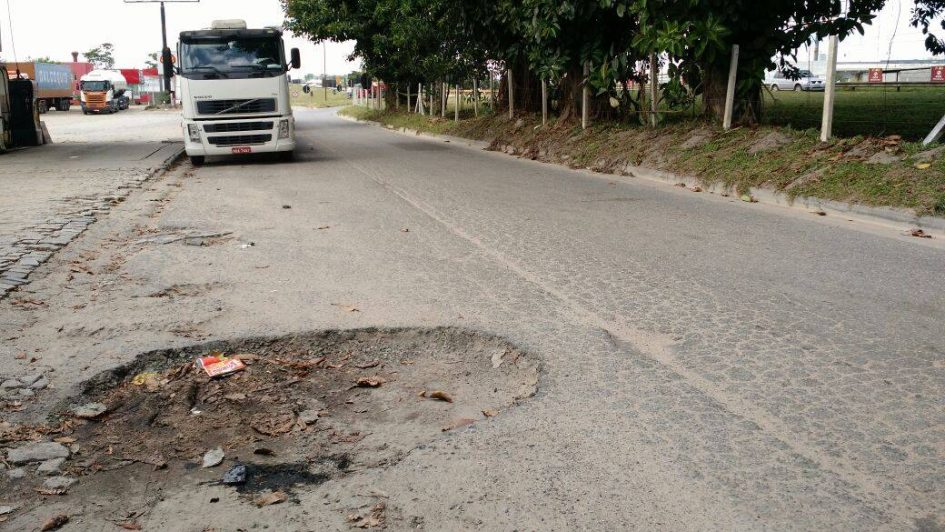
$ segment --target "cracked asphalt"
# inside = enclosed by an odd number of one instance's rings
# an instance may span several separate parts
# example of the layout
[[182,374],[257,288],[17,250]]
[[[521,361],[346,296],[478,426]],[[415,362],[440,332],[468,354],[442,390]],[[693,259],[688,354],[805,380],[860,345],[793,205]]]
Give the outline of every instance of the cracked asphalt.
[[[325,504],[377,489],[404,518],[391,528],[512,530],[631,529],[942,529],[945,518],[945,246],[888,229],[723,198],[629,178],[592,174],[392,132],[340,119],[331,111],[296,111],[301,147],[296,163],[278,164],[256,158],[214,161],[196,170],[187,163],[146,183],[38,269],[0,305],[5,375],[45,368],[52,384],[8,420],[38,418],[90,377],[151,350],[217,339],[347,328],[457,326],[499,335],[537,355],[543,368],[537,396],[501,415],[420,446],[389,467],[366,469],[311,489],[297,506],[268,508],[231,504],[222,512],[206,512],[203,486],[187,485],[172,493],[129,493],[127,498],[150,508],[144,529],[280,525],[286,529],[345,528]],[[187,245],[174,235],[224,235],[208,245]],[[71,526],[110,529],[88,512]]]

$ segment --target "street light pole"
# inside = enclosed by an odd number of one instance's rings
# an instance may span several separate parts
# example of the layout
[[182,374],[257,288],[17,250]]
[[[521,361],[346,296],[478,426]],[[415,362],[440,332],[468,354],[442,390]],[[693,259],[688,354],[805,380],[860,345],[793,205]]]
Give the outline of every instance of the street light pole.
[[162,0],[160,5],[162,32],[162,61],[164,72],[164,89],[169,95],[171,91],[171,69],[173,66],[171,63],[169,49],[167,43],[166,21],[165,4]]
[[323,41],[323,81],[324,99],[327,103],[327,46],[326,41]]

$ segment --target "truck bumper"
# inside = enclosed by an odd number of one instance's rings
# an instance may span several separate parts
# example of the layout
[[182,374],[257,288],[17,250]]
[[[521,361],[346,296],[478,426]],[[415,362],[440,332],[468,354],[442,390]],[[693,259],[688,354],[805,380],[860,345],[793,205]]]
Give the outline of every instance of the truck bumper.
[[[182,124],[185,149],[188,156],[215,156],[248,153],[292,152],[296,146],[294,126],[294,117],[290,117],[252,118],[236,120],[204,121],[184,120]],[[280,137],[281,122],[287,122],[288,131],[287,136]],[[200,140],[191,136],[192,126],[196,128]]]

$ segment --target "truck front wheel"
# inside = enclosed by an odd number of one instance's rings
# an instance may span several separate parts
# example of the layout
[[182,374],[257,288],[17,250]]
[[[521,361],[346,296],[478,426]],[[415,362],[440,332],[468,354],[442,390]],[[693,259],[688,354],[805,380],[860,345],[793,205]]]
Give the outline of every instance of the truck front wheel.
[[204,164],[205,160],[205,156],[190,156],[190,161],[193,166],[200,166]]

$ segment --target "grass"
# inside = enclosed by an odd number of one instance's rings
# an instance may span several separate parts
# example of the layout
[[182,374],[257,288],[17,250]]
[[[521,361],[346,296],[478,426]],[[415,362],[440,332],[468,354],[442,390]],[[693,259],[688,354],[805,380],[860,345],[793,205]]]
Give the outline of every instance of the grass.
[[322,89],[316,89],[312,92],[307,94],[303,92],[300,86],[290,85],[290,100],[293,107],[323,108],[332,107],[339,107],[349,105],[351,102],[344,93],[334,93],[329,89],[327,99]]
[[[941,87],[922,87],[904,88],[900,91],[890,88],[859,87],[855,90],[843,89],[837,91],[834,109],[834,134],[843,137],[862,135],[882,136],[895,134],[911,140],[923,139],[945,114],[945,84]],[[788,126],[796,129],[819,128],[823,109],[824,92],[797,92],[780,91],[765,94],[765,124]]]
[[[510,144],[520,156],[619,174],[629,163],[696,177],[708,184],[719,184],[736,193],[742,193],[756,186],[782,191],[792,198],[803,196],[876,206],[889,206],[913,209],[918,213],[945,217],[945,152],[924,168],[914,156],[926,150],[919,143],[904,141],[892,147],[901,159],[890,164],[867,164],[866,160],[885,149],[882,139],[860,135],[820,144],[817,131],[767,125],[752,129],[740,128],[727,132],[705,121],[693,120],[668,124],[655,129],[615,122],[600,122],[583,132],[575,123],[540,125],[540,116],[524,116],[518,126],[508,118],[487,112],[475,119],[468,110],[457,123],[449,119],[394,112],[378,111],[353,106],[342,110],[343,114],[388,125],[491,142],[495,149],[506,149]],[[778,146],[753,153],[752,149],[772,142]]]

